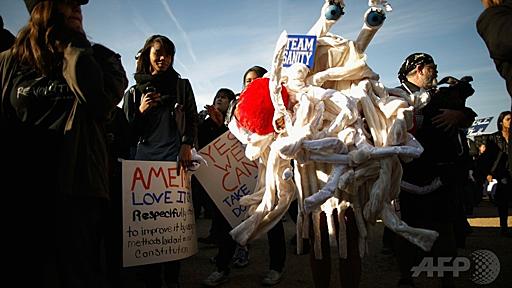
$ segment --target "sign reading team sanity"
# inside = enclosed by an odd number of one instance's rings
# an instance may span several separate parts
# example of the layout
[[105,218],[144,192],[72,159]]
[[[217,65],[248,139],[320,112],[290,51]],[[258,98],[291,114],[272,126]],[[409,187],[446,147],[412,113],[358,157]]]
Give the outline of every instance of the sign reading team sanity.
[[182,259],[197,253],[196,229],[190,190],[190,176],[185,173],[178,175],[176,162],[141,161],[127,161],[122,162],[123,192],[123,266],[127,267]]
[[239,200],[244,196],[253,193],[255,187],[258,170],[258,162],[249,160],[245,157],[244,148],[232,133],[227,131],[212,142],[199,151],[202,157],[207,161],[208,165],[202,165],[195,173],[195,175],[229,223],[233,228],[241,223],[245,218],[246,211],[247,207],[240,205]]
[[316,36],[308,35],[288,35],[288,40],[286,48],[284,52],[284,57],[283,66],[288,67],[297,62],[302,63],[306,65],[311,69],[313,66],[317,40]]
[[487,117],[483,118],[475,119],[475,120],[471,126],[471,127],[468,128],[467,135],[470,136],[476,135],[480,134],[485,131],[488,126],[491,122],[493,118],[494,117]]

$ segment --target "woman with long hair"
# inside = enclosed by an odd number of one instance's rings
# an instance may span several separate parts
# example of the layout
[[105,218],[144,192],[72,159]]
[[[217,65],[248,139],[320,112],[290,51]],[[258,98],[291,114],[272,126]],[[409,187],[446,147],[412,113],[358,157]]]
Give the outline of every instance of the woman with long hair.
[[0,115],[0,130],[4,140],[0,147],[3,171],[7,171],[2,182],[7,187],[15,187],[15,193],[6,193],[5,203],[19,203],[20,209],[28,213],[18,213],[15,224],[6,228],[18,239],[10,249],[17,251],[16,257],[9,263],[16,269],[26,268],[27,258],[36,268],[29,273],[42,273],[42,277],[29,277],[44,287],[102,287],[107,286],[101,260],[101,232],[109,196],[106,140],[104,127],[110,113],[121,98],[128,82],[118,54],[99,44],[91,44],[83,31],[81,5],[87,4],[88,0],[66,1],[27,1],[26,5],[30,15],[27,25],[21,29],[13,46],[0,55],[0,89],[2,96]]
[[[132,129],[132,133],[136,138],[134,158],[138,160],[155,161],[175,161],[185,169],[191,165],[192,149],[196,142],[198,118],[196,104],[192,88],[188,79],[182,79],[180,75],[173,67],[175,52],[175,45],[170,39],[162,35],[153,35],[147,39],[143,47],[138,53],[135,77],[136,84],[127,91],[124,100],[124,109]],[[147,288],[160,288],[162,284],[162,269],[167,288],[179,287],[180,260],[147,265],[143,266],[143,277]]]
[[486,143],[486,153],[488,153],[491,160],[492,165],[487,177],[487,181],[490,183],[494,178],[497,182],[495,198],[496,203],[500,220],[500,235],[511,237],[507,222],[508,214],[508,207],[511,196],[512,186],[512,178],[508,172],[510,164],[508,160],[509,155],[510,139],[511,111],[502,111],[498,117],[497,122],[498,131],[490,135],[489,136]]

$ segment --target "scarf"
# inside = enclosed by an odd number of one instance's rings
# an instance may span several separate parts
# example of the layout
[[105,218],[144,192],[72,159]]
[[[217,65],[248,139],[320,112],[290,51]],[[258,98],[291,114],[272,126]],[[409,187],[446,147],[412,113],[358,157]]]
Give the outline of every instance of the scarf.
[[141,73],[135,73],[134,77],[136,81],[136,88],[143,93],[144,93],[148,86],[156,89],[156,91],[163,95],[176,95],[176,87],[177,83],[178,75],[173,69],[169,69],[162,73],[153,75],[149,74]]

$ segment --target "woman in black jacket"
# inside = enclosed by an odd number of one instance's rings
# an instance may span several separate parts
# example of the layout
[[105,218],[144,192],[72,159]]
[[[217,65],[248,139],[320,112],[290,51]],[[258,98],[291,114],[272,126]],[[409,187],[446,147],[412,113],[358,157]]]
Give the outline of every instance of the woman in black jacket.
[[174,43],[166,37],[161,35],[153,35],[146,42],[137,60],[137,66],[135,75],[136,85],[130,88],[124,99],[124,109],[128,119],[132,126],[134,134],[138,141],[135,155],[135,159],[142,160],[171,161],[179,160],[182,167],[188,167],[191,160],[191,150],[196,140],[198,118],[196,104],[192,88],[188,79],[182,79],[173,67],[175,48]]
[[26,26],[21,29],[13,46],[0,54],[0,90],[2,94],[0,114],[0,132],[3,140],[0,145],[2,175],[0,180],[4,186],[4,203],[12,203],[21,213],[12,221],[5,221],[5,230],[17,236],[8,249],[15,251],[13,259],[6,259],[17,272],[24,267],[33,266],[29,276],[19,281],[36,280],[37,284],[31,285],[24,282],[23,286],[60,287],[105,287],[106,283],[101,262],[101,232],[109,196],[108,162],[105,129],[108,116],[121,99],[128,82],[118,54],[101,45],[89,42],[83,29],[81,5],[87,4],[88,0],[74,1],[31,1],[25,0],[30,17]]
[[510,236],[508,229],[507,219],[508,217],[508,203],[511,196],[512,179],[508,173],[509,167],[508,157],[510,152],[509,150],[510,136],[509,132],[511,121],[511,111],[502,111],[499,116],[497,122],[498,131],[490,135],[487,140],[486,147],[487,145],[486,153],[489,153],[492,165],[486,181],[490,182],[495,178],[497,181],[497,185],[495,198],[498,209],[498,213],[500,218],[500,234],[503,236]]
[[[191,164],[191,150],[196,142],[198,117],[195,99],[190,83],[187,79],[182,79],[173,67],[175,51],[174,43],[167,37],[160,35],[153,35],[146,40],[143,48],[139,51],[135,76],[136,84],[125,94],[124,103],[124,109],[137,142],[134,155],[135,160],[160,161],[175,161],[186,170]],[[167,287],[179,287],[179,276],[180,262],[178,260],[162,263],[145,265],[143,277],[147,288],[158,288],[162,287],[161,270],[164,269],[164,276]]]

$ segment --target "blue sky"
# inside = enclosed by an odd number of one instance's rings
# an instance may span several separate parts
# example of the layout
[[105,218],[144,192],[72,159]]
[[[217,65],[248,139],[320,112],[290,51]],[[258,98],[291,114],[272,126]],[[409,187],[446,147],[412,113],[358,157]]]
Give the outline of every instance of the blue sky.
[[[246,69],[254,65],[269,67],[275,43],[280,33],[285,30],[290,34],[305,34],[318,18],[324,0],[201,0],[197,1],[179,0],[91,0],[88,5],[83,6],[84,26],[90,40],[107,46],[120,54],[131,85],[135,66],[134,55],[142,46],[146,38],[153,34],[163,34],[172,39],[177,48],[175,68],[184,77],[190,79],[195,92],[198,109],[211,102],[217,90],[223,86],[238,92],[242,86],[242,76]],[[468,99],[467,105],[477,112],[479,117],[496,116],[510,106],[510,98],[506,92],[504,80],[499,76],[484,44],[476,31],[475,22],[483,9],[480,0],[389,0],[395,10],[387,14],[386,21],[367,49],[368,63],[373,70],[379,74],[385,86],[394,87],[398,85],[396,74],[404,58],[411,53],[421,51],[431,54],[438,64],[439,79],[450,74],[458,78],[470,74],[474,79],[475,94]],[[345,0],[345,14],[330,31],[335,34],[354,40],[360,31],[363,15],[368,7],[366,0]],[[22,0],[0,2],[0,13],[4,19],[5,27],[15,34],[25,24],[29,16]],[[486,132],[496,131],[496,125],[493,120]]]

